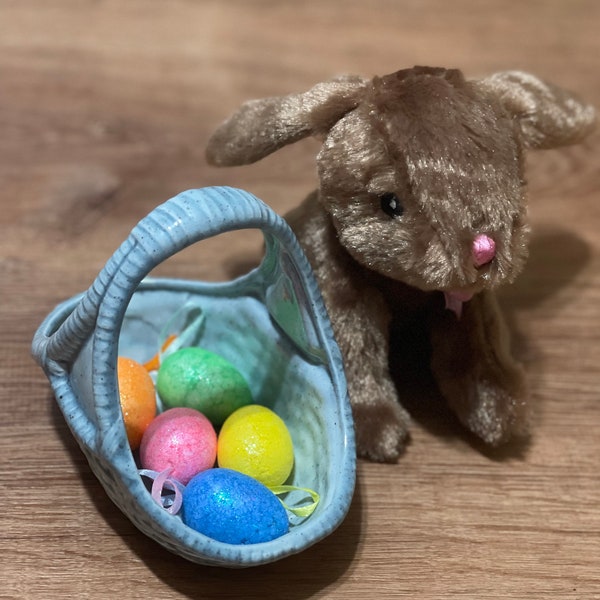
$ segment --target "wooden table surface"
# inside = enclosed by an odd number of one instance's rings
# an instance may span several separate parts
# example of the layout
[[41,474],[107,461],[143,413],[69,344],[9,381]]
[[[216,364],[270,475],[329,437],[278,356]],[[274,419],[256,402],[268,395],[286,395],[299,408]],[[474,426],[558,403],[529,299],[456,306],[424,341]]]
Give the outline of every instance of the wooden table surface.
[[[396,1],[148,0],[0,0],[0,396],[1,524],[0,598],[233,598],[516,598],[600,599],[600,136],[597,132],[581,146],[529,156],[530,216],[534,231],[530,261],[522,277],[501,295],[531,382],[535,410],[531,443],[493,454],[480,449],[445,413],[426,408],[415,410],[411,444],[397,465],[359,463],[356,493],[347,519],[330,537],[301,554],[266,566],[240,571],[198,566],[172,555],[137,531],[108,499],[68,431],[45,377],[28,353],[33,331],[56,303],[85,289],[135,223],[157,204],[185,189],[220,184],[247,188],[284,214],[315,186],[316,140],[304,140],[253,166],[220,171],[204,164],[204,146],[213,128],[245,99],[304,90],[320,80],[342,73],[384,74],[416,64],[459,67],[470,77],[513,68],[528,70],[570,89],[600,107],[600,3],[595,0]],[[260,255],[260,235],[242,232],[218,238],[185,251],[159,268],[160,275],[207,280],[225,279]]]

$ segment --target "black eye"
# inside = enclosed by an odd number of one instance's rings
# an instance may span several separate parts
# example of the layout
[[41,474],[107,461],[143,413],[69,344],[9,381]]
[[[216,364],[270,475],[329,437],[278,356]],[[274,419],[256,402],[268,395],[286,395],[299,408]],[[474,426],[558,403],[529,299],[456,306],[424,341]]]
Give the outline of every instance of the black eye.
[[389,192],[383,194],[380,196],[381,208],[387,215],[393,218],[403,215],[404,209],[399,199],[396,194]]

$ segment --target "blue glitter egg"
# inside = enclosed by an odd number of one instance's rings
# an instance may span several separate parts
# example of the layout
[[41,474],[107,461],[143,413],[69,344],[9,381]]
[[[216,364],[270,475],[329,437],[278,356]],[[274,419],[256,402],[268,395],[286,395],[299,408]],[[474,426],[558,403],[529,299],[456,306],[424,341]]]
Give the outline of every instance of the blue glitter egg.
[[186,525],[213,539],[230,544],[251,544],[269,541],[279,537],[288,532],[289,524],[287,513],[279,500],[266,486],[245,474],[225,468],[216,468],[199,473],[188,484],[183,493],[182,518]]

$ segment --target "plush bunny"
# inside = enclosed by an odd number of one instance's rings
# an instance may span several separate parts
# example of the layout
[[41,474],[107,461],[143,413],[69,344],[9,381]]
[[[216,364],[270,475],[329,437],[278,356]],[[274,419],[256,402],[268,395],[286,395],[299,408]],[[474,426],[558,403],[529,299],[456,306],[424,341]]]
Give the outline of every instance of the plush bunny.
[[595,112],[567,92],[524,72],[501,72],[479,80],[466,80],[459,70],[417,67],[370,80],[352,76],[321,83],[304,93],[247,102],[212,135],[206,152],[209,162],[220,167],[253,163],[283,146],[312,135],[324,138],[318,161],[319,188],[287,217],[314,268],[344,360],[355,421],[358,455],[378,461],[396,461],[407,439],[409,416],[401,404],[403,391],[395,385],[388,367],[403,344],[414,338],[403,334],[420,327],[429,339],[431,371],[440,391],[463,424],[490,445],[499,445],[514,435],[525,435],[528,425],[527,388],[522,368],[511,355],[508,333],[493,292],[499,285],[513,281],[524,265],[527,255],[528,231],[523,170],[525,149],[554,147],[577,142],[592,130]]

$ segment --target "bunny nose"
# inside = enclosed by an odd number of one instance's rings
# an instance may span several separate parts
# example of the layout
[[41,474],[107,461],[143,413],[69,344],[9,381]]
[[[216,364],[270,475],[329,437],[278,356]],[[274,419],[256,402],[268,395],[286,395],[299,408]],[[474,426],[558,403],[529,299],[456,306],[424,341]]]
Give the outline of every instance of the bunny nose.
[[477,267],[485,265],[492,261],[496,253],[496,245],[493,239],[485,234],[479,234],[474,238],[472,246],[472,253],[474,262]]

